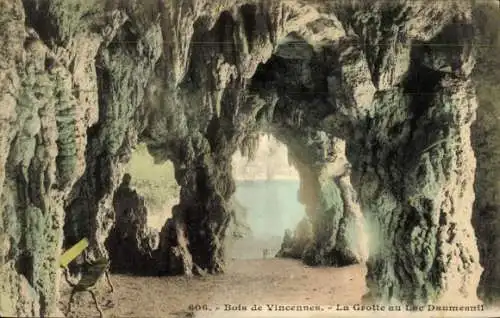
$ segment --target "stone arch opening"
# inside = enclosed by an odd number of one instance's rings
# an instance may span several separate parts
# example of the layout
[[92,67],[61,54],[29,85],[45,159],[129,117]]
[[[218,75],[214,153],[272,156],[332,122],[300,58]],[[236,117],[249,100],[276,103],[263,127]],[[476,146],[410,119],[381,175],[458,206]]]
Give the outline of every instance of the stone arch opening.
[[137,192],[143,196],[148,210],[148,217],[147,222],[148,226],[161,230],[166,221],[172,214],[171,210],[178,202],[180,189],[175,178],[175,169],[173,163],[169,160],[162,162],[156,162],[149,152],[145,143],[139,143],[132,152],[130,160],[124,168],[124,173],[130,174],[132,178],[131,186],[136,189]]
[[154,254],[158,252],[160,241],[160,233],[167,220],[172,217],[172,210],[179,200],[179,187],[175,179],[173,163],[169,161],[156,162],[149,152],[145,143],[139,143],[132,151],[129,162],[123,168],[124,172],[122,180],[115,192],[113,198],[113,205],[115,222],[105,242],[111,264],[111,270],[115,272],[124,272],[138,274],[156,273],[157,269]]
[[[257,149],[250,156],[244,156],[241,152],[237,151],[232,158],[233,177],[236,185],[236,190],[231,200],[236,206],[234,218],[242,217],[237,223],[242,225],[243,234],[240,239],[235,238],[228,246],[227,257],[231,259],[255,259],[275,257],[280,252],[285,232],[294,233],[299,223],[309,223],[304,206],[299,197],[300,185],[299,173],[289,160],[287,147],[269,134],[259,133]],[[288,252],[284,255],[300,259],[305,246],[301,248],[297,246],[292,253]],[[309,244],[309,237],[303,236],[304,243]]]
[[306,207],[307,214],[311,221],[313,238],[300,257],[307,265],[319,265],[340,266],[363,262],[368,258],[367,238],[365,223],[358,198],[350,179],[350,165],[346,156],[346,142],[339,137],[348,136],[347,124],[343,122],[343,114],[338,111],[336,89],[331,83],[335,77],[341,77],[338,58],[339,54],[333,44],[315,47],[301,35],[292,31],[278,41],[277,45],[269,59],[258,66],[250,84],[249,93],[265,98],[274,95],[273,102],[264,107],[257,116],[257,121],[261,121],[261,129],[271,133],[288,147],[290,160],[299,173],[301,182],[299,196]]

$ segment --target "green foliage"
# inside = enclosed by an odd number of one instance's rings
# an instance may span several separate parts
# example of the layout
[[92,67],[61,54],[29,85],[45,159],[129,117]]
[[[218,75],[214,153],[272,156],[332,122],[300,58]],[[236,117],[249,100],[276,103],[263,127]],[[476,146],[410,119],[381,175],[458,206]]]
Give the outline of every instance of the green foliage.
[[148,208],[153,211],[162,211],[167,203],[177,199],[179,192],[179,187],[175,179],[174,165],[170,162],[166,162],[162,164],[155,164],[153,157],[149,154],[145,144],[139,144],[133,153],[130,161],[126,167],[126,172],[132,175],[132,185],[140,195],[144,196]]

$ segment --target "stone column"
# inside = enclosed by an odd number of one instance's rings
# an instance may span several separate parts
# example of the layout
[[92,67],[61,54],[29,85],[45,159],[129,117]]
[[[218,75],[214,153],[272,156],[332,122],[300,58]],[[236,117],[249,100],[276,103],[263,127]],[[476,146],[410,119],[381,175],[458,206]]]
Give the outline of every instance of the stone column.
[[[354,163],[356,180],[356,186],[359,190],[363,210],[367,219],[371,245],[368,265],[367,284],[374,301],[392,301],[419,304],[430,302],[451,302],[457,304],[476,301],[476,290],[481,270],[471,217],[474,194],[473,188],[475,160],[470,141],[470,128],[476,106],[473,87],[470,82],[444,76],[435,82],[435,91],[409,96],[395,90],[382,93],[375,100],[375,108],[386,107],[386,113],[379,113],[365,121],[367,133],[356,147],[363,147],[363,151]],[[409,110],[410,116],[404,115]]]

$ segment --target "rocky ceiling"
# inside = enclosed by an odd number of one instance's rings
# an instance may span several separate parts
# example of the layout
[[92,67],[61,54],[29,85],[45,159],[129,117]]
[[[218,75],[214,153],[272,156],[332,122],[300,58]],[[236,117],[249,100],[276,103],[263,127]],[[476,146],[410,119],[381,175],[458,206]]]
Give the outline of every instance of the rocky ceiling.
[[[1,310],[29,316],[50,315],[56,311],[59,281],[58,260],[62,247],[89,236],[93,258],[107,254],[106,241],[115,222],[114,196],[122,177],[122,168],[137,141],[146,142],[156,161],[171,160],[175,165],[177,181],[181,187],[180,201],[159,237],[158,248],[143,260],[158,272],[188,274],[204,271],[215,274],[224,270],[223,240],[232,214],[231,198],[235,187],[231,172],[231,156],[238,149],[251,156],[259,131],[268,131],[287,145],[300,174],[308,213],[313,221],[315,240],[305,258],[312,264],[354,263],[367,260],[369,296],[373,301],[400,301],[412,304],[462,299],[473,300],[482,270],[471,221],[475,159],[469,138],[477,104],[470,75],[473,68],[471,11],[466,1],[341,1],[327,6],[318,1],[206,1],[202,0],[128,1],[0,0],[0,36],[4,44],[0,50],[0,99],[3,109],[0,113],[0,220],[0,260],[3,270],[0,291],[8,296]],[[32,291],[32,297],[18,291],[24,288]]]

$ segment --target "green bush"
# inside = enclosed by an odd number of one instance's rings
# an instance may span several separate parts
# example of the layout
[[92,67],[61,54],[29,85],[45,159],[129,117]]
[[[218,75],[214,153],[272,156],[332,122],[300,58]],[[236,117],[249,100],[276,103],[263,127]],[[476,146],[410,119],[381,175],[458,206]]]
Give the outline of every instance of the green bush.
[[148,207],[153,213],[157,212],[163,212],[165,205],[173,200],[178,200],[179,191],[179,187],[175,179],[175,174],[173,165],[170,161],[160,164],[155,164],[153,157],[149,154],[145,144],[139,144],[133,153],[130,161],[124,170],[132,176],[132,185],[139,194],[143,196]]

